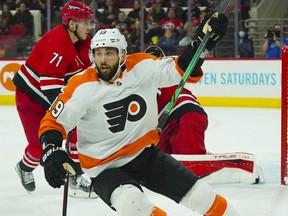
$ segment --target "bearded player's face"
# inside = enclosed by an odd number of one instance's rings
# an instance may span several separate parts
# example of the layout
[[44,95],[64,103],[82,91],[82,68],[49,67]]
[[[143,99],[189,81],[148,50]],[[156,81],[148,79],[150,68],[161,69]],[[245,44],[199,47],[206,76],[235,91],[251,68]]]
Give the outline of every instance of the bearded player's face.
[[112,79],[118,70],[119,64],[119,58],[118,53],[116,48],[104,47],[106,48],[99,48],[95,49],[95,60],[97,71],[100,76],[100,78],[106,81],[108,81]]

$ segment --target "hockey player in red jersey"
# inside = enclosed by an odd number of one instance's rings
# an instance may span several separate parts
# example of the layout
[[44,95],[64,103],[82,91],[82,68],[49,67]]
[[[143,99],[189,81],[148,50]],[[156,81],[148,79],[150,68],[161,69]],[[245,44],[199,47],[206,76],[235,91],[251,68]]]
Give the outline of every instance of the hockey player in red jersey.
[[[62,24],[49,31],[37,42],[28,58],[14,77],[13,81],[16,86],[16,100],[17,110],[21,120],[28,143],[25,149],[23,157],[16,166],[16,171],[20,178],[22,184],[27,191],[31,192],[35,190],[35,182],[32,171],[39,165],[42,148],[38,136],[38,131],[41,120],[52,103],[56,98],[60,92],[62,87],[66,85],[69,78],[92,65],[89,56],[89,52],[91,40],[89,34],[94,25],[93,21],[94,15],[91,9],[85,3],[72,1],[65,4],[62,10]],[[86,175],[81,176],[81,170],[79,165],[80,174],[72,182],[77,183],[82,185],[80,188],[84,190],[89,189],[90,180]],[[76,146],[72,144],[76,142],[76,132],[71,141],[71,159],[78,156],[72,153],[76,150]],[[83,184],[88,186],[83,188]]]
[[[57,188],[64,184],[67,173],[75,174],[75,162],[69,158],[66,152],[61,149],[61,145],[68,132],[77,125],[79,160],[84,173],[93,179],[92,184],[95,191],[101,199],[121,216],[164,216],[168,214],[154,205],[143,192],[142,186],[171,199],[206,216],[237,216],[238,214],[231,204],[224,198],[218,194],[206,183],[200,179],[174,158],[155,147],[159,137],[156,127],[158,123],[158,115],[156,95],[157,89],[178,84],[198,47],[199,41],[195,41],[187,46],[182,54],[174,58],[172,57],[160,59],[145,53],[138,53],[127,55],[127,42],[118,29],[100,29],[92,39],[91,46],[93,57],[93,66],[83,72],[72,77],[52,105],[41,122],[39,134],[43,148],[43,152],[40,163],[44,168],[45,178],[52,187]],[[207,17],[205,23],[210,25],[209,30],[214,34],[209,39],[206,47],[213,47],[225,34],[228,22],[227,18],[224,14],[220,14],[216,17]],[[204,60],[205,53],[202,54],[187,82],[198,82],[203,74],[200,68]],[[198,35],[199,40],[203,39],[205,32],[203,27]]]
[[[206,154],[206,150],[204,138],[205,138],[205,132],[207,128],[208,124],[208,120],[207,115],[203,108],[198,101],[191,91],[184,87],[168,117],[168,118],[160,135],[160,140],[157,146],[163,151],[169,154]],[[177,85],[165,88],[159,88],[157,93],[157,97],[159,118],[161,118],[161,114],[165,111],[166,106],[169,102],[173,95],[177,87]],[[145,49],[145,52],[158,57],[165,57],[165,54],[161,48],[157,46],[153,45]]]

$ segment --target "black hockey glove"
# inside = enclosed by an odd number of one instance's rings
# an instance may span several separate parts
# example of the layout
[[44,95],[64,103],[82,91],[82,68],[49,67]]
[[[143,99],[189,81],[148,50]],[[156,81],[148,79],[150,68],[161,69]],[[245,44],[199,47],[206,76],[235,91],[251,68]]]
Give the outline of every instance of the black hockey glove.
[[67,153],[61,148],[52,144],[48,144],[44,149],[42,154],[40,163],[44,168],[45,177],[47,182],[54,188],[58,188],[62,187],[60,186],[65,184],[68,172],[72,175],[78,174],[82,174],[83,172],[72,159],[70,159]]
[[220,40],[225,36],[228,24],[228,18],[223,14],[219,14],[216,12],[212,12],[214,13],[205,16],[196,30],[198,40],[200,43],[203,39],[206,33],[210,31],[211,35],[206,45],[206,49],[210,51],[215,47],[216,43]]

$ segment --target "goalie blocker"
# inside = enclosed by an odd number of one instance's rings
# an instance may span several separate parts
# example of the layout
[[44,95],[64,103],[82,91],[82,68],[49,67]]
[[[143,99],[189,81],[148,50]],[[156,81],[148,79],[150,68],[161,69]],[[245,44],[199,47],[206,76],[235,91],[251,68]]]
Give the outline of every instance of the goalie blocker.
[[232,183],[248,183],[252,184],[256,183],[264,183],[264,177],[260,167],[256,165],[255,155],[249,153],[238,152],[234,153],[224,153],[201,155],[186,155],[172,154],[172,156],[179,161],[190,170],[197,175],[204,179],[207,183],[211,184]]

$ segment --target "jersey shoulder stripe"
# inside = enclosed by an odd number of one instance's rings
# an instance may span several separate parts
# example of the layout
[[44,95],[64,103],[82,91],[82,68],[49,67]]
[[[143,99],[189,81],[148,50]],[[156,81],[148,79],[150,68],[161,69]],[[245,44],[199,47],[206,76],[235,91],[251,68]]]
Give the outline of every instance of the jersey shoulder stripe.
[[82,73],[78,74],[74,76],[68,81],[68,85],[63,88],[56,101],[54,101],[54,102],[49,110],[46,114],[42,121],[38,134],[40,135],[44,133],[49,130],[54,130],[56,129],[60,131],[65,139],[66,135],[66,132],[63,126],[53,119],[58,118],[53,116],[53,110],[57,110],[59,105],[60,104],[65,105],[65,104],[72,96],[75,90],[81,85],[86,83],[87,82],[99,81],[99,79],[96,72],[96,69],[91,67],[92,68],[88,68]]
[[127,71],[128,72],[132,70],[132,68],[143,60],[148,59],[155,59],[153,60],[157,59],[157,58],[146,53],[136,53],[128,55],[126,60],[125,64]]

